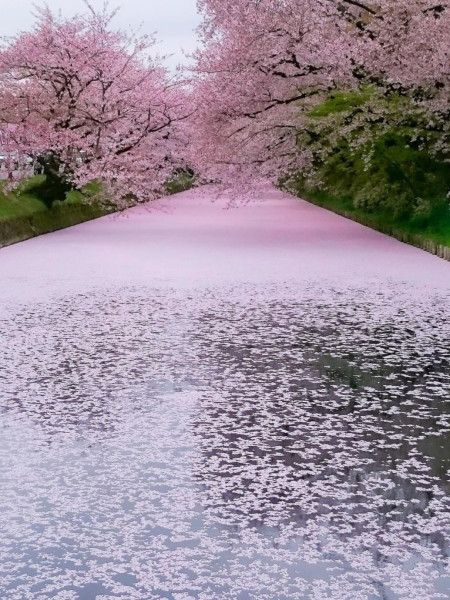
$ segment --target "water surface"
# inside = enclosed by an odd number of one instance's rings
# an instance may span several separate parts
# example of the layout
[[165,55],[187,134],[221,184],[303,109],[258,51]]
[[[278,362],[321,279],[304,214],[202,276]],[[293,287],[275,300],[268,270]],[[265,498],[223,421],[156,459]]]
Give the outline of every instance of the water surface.
[[154,600],[431,600],[448,597],[448,486],[450,414],[450,269],[447,263],[327,213],[274,192],[240,209],[223,209],[227,204],[190,194],[178,196],[150,212],[132,211],[128,219],[106,218],[0,251],[1,312],[0,316],[1,389],[0,460],[1,596],[12,600]]

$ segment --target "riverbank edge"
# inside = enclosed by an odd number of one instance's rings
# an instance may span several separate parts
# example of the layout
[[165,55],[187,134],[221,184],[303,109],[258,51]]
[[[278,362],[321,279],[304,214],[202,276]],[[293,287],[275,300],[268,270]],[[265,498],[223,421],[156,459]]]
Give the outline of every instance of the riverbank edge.
[[[111,214],[123,211],[125,209],[108,202],[100,202],[94,198],[88,199],[80,197],[79,191],[76,196],[62,201],[56,201],[50,209],[43,204],[38,210],[8,217],[0,217],[0,249],[43,235],[73,226]],[[195,181],[194,176],[182,171],[166,183],[166,194],[171,195],[191,189]]]
[[[107,205],[88,202],[84,203],[61,203],[51,209],[44,210],[29,214],[0,219],[0,249],[42,235],[63,229],[117,212],[117,208],[112,205]],[[450,247],[435,242],[419,234],[415,234],[384,224],[378,223],[373,219],[329,204],[322,199],[318,199],[302,190],[297,196],[312,204],[320,207],[365,226],[432,254],[442,259],[450,262]]]
[[0,248],[6,247],[35,237],[63,229],[113,213],[117,210],[113,206],[86,202],[87,203],[66,204],[62,203],[49,209],[41,210],[31,214],[15,216],[10,218],[4,218],[0,219]]
[[396,239],[399,241],[418,248],[434,255],[446,261],[450,261],[450,247],[445,245],[439,244],[432,240],[422,235],[404,231],[393,226],[375,222],[377,221],[367,216],[362,215],[328,204],[325,200],[314,198],[313,195],[301,190],[296,196],[312,204],[330,211],[334,213]]

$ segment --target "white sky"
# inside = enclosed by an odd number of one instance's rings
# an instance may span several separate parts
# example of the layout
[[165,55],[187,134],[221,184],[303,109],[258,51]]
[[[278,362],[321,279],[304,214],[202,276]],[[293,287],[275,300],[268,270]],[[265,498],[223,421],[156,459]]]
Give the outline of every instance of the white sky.
[[[177,63],[186,62],[182,50],[189,52],[195,49],[196,43],[195,29],[199,20],[196,10],[196,0],[110,0],[109,5],[113,8],[119,6],[120,10],[114,21],[115,26],[120,29],[139,28],[142,33],[150,33],[157,32],[157,37],[160,43],[156,46],[159,54],[174,54],[168,62],[173,68]],[[86,10],[82,0],[47,0],[43,2],[39,0],[0,0],[0,36],[10,36],[31,28],[34,21],[33,12],[33,5],[47,3],[53,10],[61,10],[63,14],[69,16]],[[103,0],[90,0],[92,6],[97,7],[103,6]]]

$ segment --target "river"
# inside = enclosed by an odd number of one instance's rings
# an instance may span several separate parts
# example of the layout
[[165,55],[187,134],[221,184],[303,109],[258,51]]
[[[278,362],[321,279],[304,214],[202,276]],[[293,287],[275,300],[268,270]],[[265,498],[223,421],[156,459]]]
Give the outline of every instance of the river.
[[448,597],[450,587],[448,482],[450,425],[450,263],[272,189],[241,204],[207,189],[178,195],[0,250],[0,597],[9,600],[431,600]]

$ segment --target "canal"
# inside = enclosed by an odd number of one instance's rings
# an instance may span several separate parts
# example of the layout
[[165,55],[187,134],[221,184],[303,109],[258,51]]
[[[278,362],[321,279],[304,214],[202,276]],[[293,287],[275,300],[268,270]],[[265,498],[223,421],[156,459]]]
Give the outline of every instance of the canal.
[[321,209],[273,190],[240,204],[207,189],[182,194],[0,250],[0,597],[9,600],[430,600],[447,598],[450,590],[448,476],[450,465],[450,264]]

